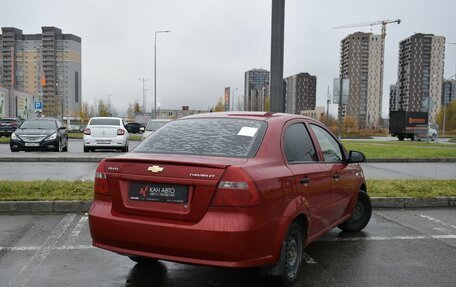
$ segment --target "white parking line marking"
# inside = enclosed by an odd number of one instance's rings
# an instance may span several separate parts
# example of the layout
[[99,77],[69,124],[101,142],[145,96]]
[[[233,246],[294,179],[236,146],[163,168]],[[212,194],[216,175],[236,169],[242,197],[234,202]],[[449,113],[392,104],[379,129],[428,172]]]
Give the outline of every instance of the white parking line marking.
[[46,258],[50,252],[50,251],[54,249],[57,242],[63,235],[69,226],[74,220],[77,214],[67,214],[56,227],[49,236],[41,247],[38,248],[36,252],[32,257],[27,263],[13,279],[7,286],[14,287],[19,286],[21,287],[27,285],[34,272],[38,269],[41,264]]
[[79,221],[78,223],[72,231],[70,236],[75,237],[77,237],[84,227],[84,226],[87,222],[88,218],[87,216],[82,216]]
[[451,224],[446,223],[438,219],[434,218],[430,216],[424,215],[420,215],[420,217],[427,219],[433,222],[438,223],[444,226],[451,227],[455,229],[456,229],[456,226]]
[[71,246],[74,245],[77,238],[82,231],[83,231],[87,224],[88,220],[88,216],[86,215],[83,216],[82,215],[79,221],[76,225],[73,230],[70,234],[66,242],[65,241],[65,245]]
[[[49,249],[52,250],[77,250],[94,249],[95,247],[91,245],[80,245],[70,246],[64,245],[66,246],[55,246]],[[43,247],[37,247],[39,246],[33,247],[0,247],[0,251],[4,251],[2,250],[9,251],[34,251],[38,250]]]
[[441,239],[456,239],[456,235],[421,235],[417,236],[398,236],[384,237],[380,236],[362,237],[358,237],[336,238],[321,238],[316,241],[319,241],[331,242],[334,241],[376,241],[397,240],[420,240]]

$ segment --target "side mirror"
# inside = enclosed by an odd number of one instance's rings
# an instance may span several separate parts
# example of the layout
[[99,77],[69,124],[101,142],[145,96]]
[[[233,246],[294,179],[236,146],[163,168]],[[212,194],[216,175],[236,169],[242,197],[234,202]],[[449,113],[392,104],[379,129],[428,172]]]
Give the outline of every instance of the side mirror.
[[364,162],[365,160],[365,156],[362,152],[354,151],[350,151],[349,154],[349,163],[357,163]]
[[67,129],[66,126],[62,126],[57,129],[59,130],[63,130]]

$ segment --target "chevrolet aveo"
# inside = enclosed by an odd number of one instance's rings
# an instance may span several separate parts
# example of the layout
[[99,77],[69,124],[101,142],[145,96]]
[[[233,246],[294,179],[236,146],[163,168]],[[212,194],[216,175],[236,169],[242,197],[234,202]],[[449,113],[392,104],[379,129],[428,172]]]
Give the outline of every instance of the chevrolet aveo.
[[143,141],[130,153],[101,161],[96,171],[93,203],[89,213],[90,230],[94,246],[129,256],[132,260],[140,263],[156,260],[165,260],[186,263],[238,268],[260,266],[271,275],[281,276],[284,284],[289,287],[297,280],[301,266],[303,248],[336,226],[345,231],[360,231],[368,224],[371,214],[371,206],[362,169],[358,163],[364,161],[364,154],[354,151],[347,152],[342,145],[323,124],[313,119],[296,115],[245,112],[241,113],[215,113],[191,116],[169,123]]

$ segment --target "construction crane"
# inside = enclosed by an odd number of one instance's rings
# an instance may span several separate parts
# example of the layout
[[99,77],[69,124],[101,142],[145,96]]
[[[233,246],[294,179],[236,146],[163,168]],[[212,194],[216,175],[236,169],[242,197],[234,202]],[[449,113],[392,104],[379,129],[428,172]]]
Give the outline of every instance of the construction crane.
[[396,20],[384,20],[369,22],[355,24],[351,24],[335,27],[333,28],[336,29],[351,28],[358,27],[369,26],[382,25],[382,29],[381,33],[382,39],[382,44],[384,44],[384,40],[386,35],[386,25],[388,24],[395,23],[400,24],[402,20],[398,19]]

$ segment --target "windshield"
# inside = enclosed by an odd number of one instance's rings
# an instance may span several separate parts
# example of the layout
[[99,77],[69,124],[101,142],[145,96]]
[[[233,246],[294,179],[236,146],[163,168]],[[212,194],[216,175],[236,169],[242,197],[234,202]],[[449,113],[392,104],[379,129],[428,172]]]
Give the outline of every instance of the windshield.
[[107,125],[120,126],[120,120],[118,119],[108,119],[110,118],[105,119],[101,118],[96,118],[98,119],[91,119],[89,123],[90,126],[99,125]]
[[240,119],[210,118],[212,119],[189,119],[174,121],[167,124],[149,137],[135,148],[134,152],[153,153],[181,154],[211,156],[234,157],[251,157],[255,155],[258,149],[266,129],[267,124],[261,121]]
[[170,121],[150,121],[147,126],[146,129],[148,131],[155,131],[162,127],[163,126]]
[[58,127],[57,126],[55,121],[47,120],[29,120],[22,123],[23,124],[19,127],[22,129],[55,129]]

